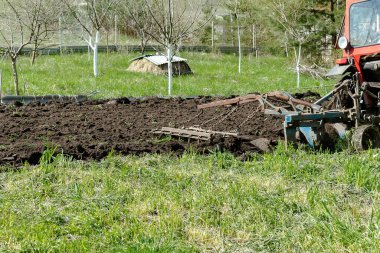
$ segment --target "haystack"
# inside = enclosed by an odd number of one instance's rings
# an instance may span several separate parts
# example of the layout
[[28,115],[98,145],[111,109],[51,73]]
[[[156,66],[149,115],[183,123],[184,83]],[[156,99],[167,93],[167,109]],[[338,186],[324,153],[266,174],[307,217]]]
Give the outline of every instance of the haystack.
[[[136,72],[140,72],[153,73],[159,75],[168,74],[168,62],[166,56],[154,55],[145,55],[131,60],[131,64],[128,69],[128,71]],[[172,60],[173,71],[173,75],[177,75],[192,74],[191,68],[188,64],[186,59],[174,56]]]

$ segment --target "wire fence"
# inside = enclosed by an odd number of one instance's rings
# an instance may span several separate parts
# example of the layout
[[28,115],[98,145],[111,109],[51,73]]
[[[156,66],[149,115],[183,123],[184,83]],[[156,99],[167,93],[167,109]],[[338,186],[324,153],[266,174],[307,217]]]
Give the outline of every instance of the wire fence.
[[[142,53],[142,51],[146,54],[154,54],[158,52],[164,52],[165,49],[159,45],[147,45],[143,51],[141,45],[125,45],[121,46],[117,45],[111,45],[105,46],[103,45],[98,47],[98,52],[105,53],[119,52],[120,53]],[[182,46],[177,49],[177,51],[182,52],[192,52],[209,53],[232,54],[239,54],[239,47],[225,46],[220,46],[214,47],[208,46],[196,45],[194,46]],[[87,46],[65,46],[61,47],[50,47],[37,50],[39,55],[49,55],[72,54],[79,54],[88,53],[92,50]],[[242,47],[241,50],[243,55],[249,55],[255,53],[255,49],[248,47]],[[24,48],[21,52],[22,55],[31,55],[34,49],[30,48]],[[6,51],[0,47],[0,55],[4,55]]]

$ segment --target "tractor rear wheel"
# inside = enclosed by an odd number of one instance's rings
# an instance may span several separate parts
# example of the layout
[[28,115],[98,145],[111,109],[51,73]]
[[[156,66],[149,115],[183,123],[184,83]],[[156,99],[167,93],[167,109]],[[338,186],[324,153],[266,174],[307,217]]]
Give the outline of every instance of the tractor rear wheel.
[[352,144],[356,150],[361,151],[367,150],[371,148],[375,149],[380,148],[380,133],[379,128],[373,125],[363,125],[355,129],[351,139]]

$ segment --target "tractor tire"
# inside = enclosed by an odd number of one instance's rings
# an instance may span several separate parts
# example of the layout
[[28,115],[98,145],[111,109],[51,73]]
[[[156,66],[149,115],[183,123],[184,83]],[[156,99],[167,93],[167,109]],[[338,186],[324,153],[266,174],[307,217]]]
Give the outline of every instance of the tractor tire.
[[363,125],[354,130],[351,140],[351,142],[354,148],[358,151],[364,151],[370,149],[376,149],[380,148],[380,132],[378,127],[373,125]]

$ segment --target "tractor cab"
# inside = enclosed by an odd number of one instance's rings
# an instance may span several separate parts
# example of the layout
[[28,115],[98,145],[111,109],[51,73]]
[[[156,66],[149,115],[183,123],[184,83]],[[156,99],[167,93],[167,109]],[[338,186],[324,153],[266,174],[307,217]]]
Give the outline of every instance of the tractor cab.
[[351,47],[356,48],[361,47],[365,47],[375,45],[380,43],[380,1],[365,1],[352,4],[349,10],[349,39]]
[[380,0],[369,0],[365,1],[351,0],[347,0],[345,16],[341,29],[337,45],[343,50],[343,58],[336,61],[337,65],[329,72],[328,76],[333,76],[340,75],[351,76],[358,72],[360,83],[367,82],[380,82]]

